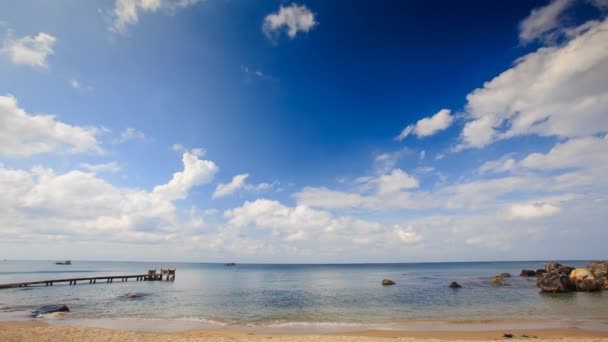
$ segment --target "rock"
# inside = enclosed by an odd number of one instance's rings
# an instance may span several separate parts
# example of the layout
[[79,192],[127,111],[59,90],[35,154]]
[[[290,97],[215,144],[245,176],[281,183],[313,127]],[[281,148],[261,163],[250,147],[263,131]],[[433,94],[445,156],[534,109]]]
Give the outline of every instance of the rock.
[[576,285],[570,281],[570,277],[566,274],[554,271],[554,272],[547,273],[537,279],[536,284],[540,288],[542,292],[555,293],[560,293],[572,291],[576,289]]
[[582,281],[583,282],[577,283],[576,282],[577,290],[582,291],[590,292],[594,291],[598,291],[602,290],[602,284],[597,281],[596,279],[587,278]]
[[575,269],[574,267],[564,266],[559,266],[555,271],[559,273],[563,273],[569,275],[570,275],[573,270]]
[[500,277],[504,278],[507,277],[511,277],[511,275],[512,274],[508,273],[504,272],[506,273],[502,273],[501,272]]
[[494,276],[491,281],[492,283],[493,284],[497,286],[501,286],[503,285],[502,280],[503,279],[499,276]]
[[604,280],[601,284],[589,270],[582,268],[577,268],[572,271],[570,275],[570,281],[576,285],[576,289],[582,291],[596,291],[601,290]]
[[545,269],[537,269],[536,272],[536,276],[538,276],[536,277],[541,276],[546,273]]
[[383,279],[382,284],[384,286],[393,285],[397,284],[395,282],[389,279]]
[[608,261],[593,261],[588,263],[586,268],[590,270],[593,275],[597,278],[607,278],[608,274]]
[[129,293],[123,296],[124,299],[134,299],[139,298],[142,296],[136,293]]
[[545,265],[545,272],[548,273],[552,272],[562,265],[558,263],[554,262],[550,262]]
[[39,316],[39,315],[51,313],[56,312],[70,312],[69,308],[65,305],[61,304],[62,305],[51,305],[43,306],[35,310],[31,313],[33,317]]
[[536,272],[533,270],[529,270],[523,269],[520,274],[520,276],[531,277],[532,277],[536,276]]
[[449,287],[454,289],[459,288],[463,287],[462,286],[456,282],[452,282],[449,286]]

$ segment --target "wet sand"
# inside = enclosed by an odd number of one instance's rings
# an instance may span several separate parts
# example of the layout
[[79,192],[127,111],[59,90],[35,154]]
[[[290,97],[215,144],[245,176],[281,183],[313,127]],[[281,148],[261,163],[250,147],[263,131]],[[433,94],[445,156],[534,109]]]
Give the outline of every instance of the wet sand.
[[[166,341],[170,342],[185,341],[197,341],[222,342],[226,341],[237,342],[286,341],[301,342],[369,342],[390,340],[411,342],[422,341],[481,341],[514,340],[569,341],[608,341],[608,332],[587,330],[577,328],[555,329],[495,331],[396,331],[378,330],[356,331],[324,334],[288,333],[273,333],[251,332],[231,330],[192,330],[177,332],[138,332],[81,326],[59,325],[50,325],[44,322],[36,321],[24,321],[20,322],[0,322],[0,340],[5,341]],[[514,335],[513,339],[504,338],[502,333],[510,333]]]

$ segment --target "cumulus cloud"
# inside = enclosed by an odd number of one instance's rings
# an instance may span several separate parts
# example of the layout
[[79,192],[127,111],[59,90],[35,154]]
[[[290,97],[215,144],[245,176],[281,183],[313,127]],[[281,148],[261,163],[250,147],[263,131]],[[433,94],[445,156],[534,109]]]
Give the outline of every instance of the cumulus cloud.
[[198,147],[196,148],[188,149],[184,146],[182,144],[176,143],[171,146],[172,150],[176,152],[182,153],[187,152],[198,157],[202,157],[206,154],[206,150],[203,148]]
[[31,67],[46,68],[48,67],[47,58],[54,54],[53,47],[57,38],[50,34],[43,32],[41,32],[34,36],[27,36],[19,38],[12,38],[10,35],[4,42],[3,46],[0,50],[1,53],[7,55],[10,60],[15,64],[25,65]]
[[200,2],[202,0],[116,0],[111,14],[112,20],[110,30],[119,33],[124,33],[129,25],[132,25],[137,23],[142,12],[148,12],[152,13],[161,10],[173,11],[194,5]]
[[520,41],[523,43],[528,43],[535,40],[541,39],[558,28],[560,27],[560,17],[568,7],[574,4],[574,0],[554,0],[545,6],[538,8],[532,10],[529,16],[522,21],[519,26],[520,33],[519,34]]
[[184,168],[183,171],[174,173],[172,178],[167,184],[159,185],[154,188],[153,193],[161,196],[169,200],[184,199],[192,187],[209,183],[213,178],[219,169],[212,161],[206,160],[201,160],[195,155],[188,153],[184,153],[182,159]]
[[41,153],[58,152],[78,153],[85,152],[102,152],[95,135],[100,131],[96,128],[74,126],[59,121],[52,115],[39,115],[27,113],[24,109],[19,108],[17,100],[13,95],[0,96],[0,151],[0,155],[20,157],[26,157]]
[[462,143],[456,150],[469,147],[481,148],[497,140],[532,134],[568,138],[587,136],[608,131],[608,116],[605,111],[608,106],[608,78],[602,76],[608,74],[608,18],[600,22],[589,22],[578,34],[562,46],[544,47],[517,60],[515,65],[468,95],[466,109],[469,121],[465,125],[461,133]]
[[291,39],[295,38],[298,32],[309,32],[317,23],[315,20],[315,16],[306,6],[293,3],[288,6],[281,6],[277,12],[267,15],[264,20],[263,25],[263,30],[267,37],[272,40],[282,31],[286,30],[288,35]]
[[186,153],[183,157],[183,170],[174,174],[168,183],[156,186],[152,191],[130,188],[117,187],[97,177],[96,172],[113,168],[112,164],[98,165],[84,165],[90,172],[76,170],[60,173],[48,168],[36,167],[30,170],[19,170],[0,167],[0,185],[4,191],[0,195],[0,232],[8,239],[43,240],[48,236],[58,237],[65,236],[81,241],[137,241],[142,242],[169,241],[178,237],[178,232],[186,236],[189,229],[199,227],[202,221],[191,213],[182,216],[173,201],[185,198],[193,187],[209,183],[217,169],[213,162],[199,159]]
[[402,131],[394,140],[401,141],[411,134],[415,135],[419,138],[430,136],[435,134],[440,131],[447,129],[452,124],[454,119],[449,109],[443,109],[430,117],[420,119],[417,123],[406,126]]

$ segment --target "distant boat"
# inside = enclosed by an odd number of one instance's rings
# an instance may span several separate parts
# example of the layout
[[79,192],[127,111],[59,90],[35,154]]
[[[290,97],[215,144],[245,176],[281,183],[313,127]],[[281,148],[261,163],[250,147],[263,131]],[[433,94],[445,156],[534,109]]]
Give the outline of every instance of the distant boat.
[[230,262],[232,263],[226,263],[225,266],[236,266],[236,263]]
[[54,264],[59,265],[72,265],[72,264],[71,260],[66,260],[61,262],[57,262]]

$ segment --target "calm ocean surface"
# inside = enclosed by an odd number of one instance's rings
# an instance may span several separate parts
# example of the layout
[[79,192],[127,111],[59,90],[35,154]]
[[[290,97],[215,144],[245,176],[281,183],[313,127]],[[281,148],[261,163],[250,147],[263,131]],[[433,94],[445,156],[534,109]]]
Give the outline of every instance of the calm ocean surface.
[[[140,282],[83,284],[75,286],[59,285],[0,290],[0,311],[24,311],[48,304],[67,304],[75,317],[90,318],[128,318],[132,317],[186,319],[235,324],[255,324],[266,325],[299,322],[322,323],[385,323],[418,320],[451,320],[462,321],[484,319],[608,319],[608,291],[595,293],[541,294],[535,285],[535,278],[519,277],[521,269],[536,269],[545,266],[541,261],[515,262],[319,265],[270,265],[242,264],[232,267],[216,264],[176,263],[96,262],[75,262],[70,266],[59,266],[50,261],[0,261],[0,283],[115,274],[140,274],[151,268],[177,268],[176,282]],[[490,278],[502,272],[510,272],[513,276],[504,280],[507,286],[497,287],[490,284]],[[142,298],[127,301],[121,297],[128,293],[144,294]],[[384,287],[379,284],[384,277],[398,282],[395,286]],[[464,287],[457,290],[447,288],[451,281],[458,281]],[[563,261],[568,266],[585,266],[585,261]]]

